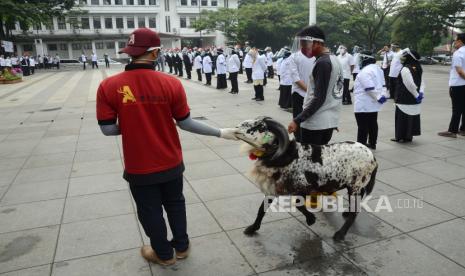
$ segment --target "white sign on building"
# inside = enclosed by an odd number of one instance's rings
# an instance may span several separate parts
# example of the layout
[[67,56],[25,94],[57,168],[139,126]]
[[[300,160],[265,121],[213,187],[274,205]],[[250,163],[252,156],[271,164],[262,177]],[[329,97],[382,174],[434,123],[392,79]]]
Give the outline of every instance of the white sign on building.
[[5,53],[6,52],[13,53],[14,51],[14,49],[13,42],[9,41],[6,41],[2,40],[1,43],[1,47],[4,48]]

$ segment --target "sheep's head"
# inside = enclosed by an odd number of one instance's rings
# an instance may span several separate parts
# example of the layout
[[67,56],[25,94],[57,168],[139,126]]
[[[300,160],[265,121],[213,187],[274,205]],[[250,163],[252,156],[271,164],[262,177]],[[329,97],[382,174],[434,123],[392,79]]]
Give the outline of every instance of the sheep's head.
[[237,138],[252,146],[247,149],[251,159],[262,158],[266,158],[272,160],[276,160],[284,154],[289,144],[289,137],[287,131],[282,124],[268,117],[259,117],[253,120],[247,120],[238,125],[237,127],[239,131],[236,135]]

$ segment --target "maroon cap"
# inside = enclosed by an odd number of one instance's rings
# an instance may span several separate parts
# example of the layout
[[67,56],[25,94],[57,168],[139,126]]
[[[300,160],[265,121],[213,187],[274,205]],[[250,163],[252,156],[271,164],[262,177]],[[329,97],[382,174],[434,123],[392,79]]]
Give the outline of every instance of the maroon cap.
[[149,48],[154,47],[160,47],[160,39],[159,35],[155,32],[147,28],[139,28],[132,32],[128,40],[127,46],[119,51],[119,53],[125,53],[132,57],[136,57],[141,55],[145,53]]

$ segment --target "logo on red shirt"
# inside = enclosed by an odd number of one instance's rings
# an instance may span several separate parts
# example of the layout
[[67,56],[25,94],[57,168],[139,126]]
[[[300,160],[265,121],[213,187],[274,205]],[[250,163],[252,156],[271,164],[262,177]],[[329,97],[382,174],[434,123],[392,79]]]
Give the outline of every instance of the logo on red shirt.
[[136,102],[136,99],[131,90],[129,86],[123,86],[123,87],[118,89],[117,92],[121,94],[123,94],[123,98],[122,102],[125,103],[127,103],[129,101],[134,102],[132,103]]

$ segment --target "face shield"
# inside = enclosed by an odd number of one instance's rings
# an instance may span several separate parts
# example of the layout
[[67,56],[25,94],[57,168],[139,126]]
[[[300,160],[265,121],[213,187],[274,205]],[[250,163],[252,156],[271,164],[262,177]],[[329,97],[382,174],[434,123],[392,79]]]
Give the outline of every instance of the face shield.
[[359,56],[358,63],[359,61],[359,67],[362,68],[370,64],[376,63],[376,58],[372,55],[360,53]]
[[315,41],[323,43],[324,41],[323,39],[315,38],[314,38],[310,36],[296,36],[294,39],[291,49],[291,52],[294,53],[300,52],[306,56],[306,57],[311,58],[313,57],[312,49],[313,47],[313,42]]
[[402,52],[401,61],[403,63],[409,58],[414,59],[412,60],[418,61],[418,59],[412,52],[409,48],[406,48],[401,51]]

